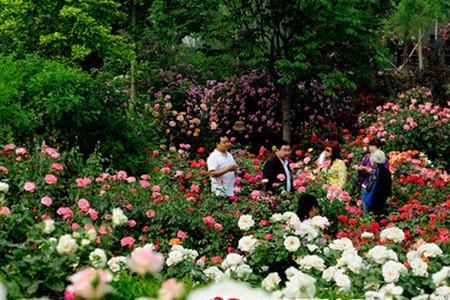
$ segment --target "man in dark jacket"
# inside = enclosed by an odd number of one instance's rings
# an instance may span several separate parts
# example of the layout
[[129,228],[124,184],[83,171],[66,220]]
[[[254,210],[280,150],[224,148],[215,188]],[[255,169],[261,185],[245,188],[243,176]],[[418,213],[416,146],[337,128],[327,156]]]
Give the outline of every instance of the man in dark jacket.
[[292,189],[292,178],[291,171],[288,160],[290,152],[290,144],[285,141],[281,141],[276,144],[276,149],[274,154],[266,163],[263,170],[264,179],[266,180],[266,189],[270,191],[275,192],[279,186],[280,187],[289,193]]

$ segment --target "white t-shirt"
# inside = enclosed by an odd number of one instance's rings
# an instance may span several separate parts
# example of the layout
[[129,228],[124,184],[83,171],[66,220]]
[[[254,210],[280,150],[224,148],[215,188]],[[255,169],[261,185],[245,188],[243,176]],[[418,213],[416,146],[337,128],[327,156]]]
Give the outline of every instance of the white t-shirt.
[[[212,192],[217,196],[234,196],[234,188],[235,172],[228,172],[220,176],[215,177],[211,177],[211,184]],[[232,156],[229,152],[223,153],[215,149],[209,156],[207,160],[208,171],[219,170],[223,169],[236,163]]]
[[286,160],[280,160],[284,168],[286,175],[286,191],[289,192],[291,191],[291,174],[289,170],[288,165],[289,162]]

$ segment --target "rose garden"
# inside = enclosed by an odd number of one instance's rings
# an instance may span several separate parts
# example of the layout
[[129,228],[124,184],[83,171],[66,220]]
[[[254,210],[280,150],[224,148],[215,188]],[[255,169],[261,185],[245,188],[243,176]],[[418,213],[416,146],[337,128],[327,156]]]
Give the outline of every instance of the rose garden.
[[[269,299],[450,299],[450,177],[448,173],[450,142],[450,73],[444,47],[435,54],[423,36],[436,24],[435,39],[447,44],[450,14],[439,15],[433,8],[450,11],[445,2],[415,1],[431,17],[418,25],[410,20],[409,1],[381,2],[369,8],[358,2],[340,5],[327,0],[321,4],[268,1],[105,1],[44,1],[41,7],[30,1],[0,1],[0,136],[0,299],[264,300]],[[393,187],[382,215],[364,213],[358,165],[375,139],[382,141]],[[234,175],[232,197],[219,197],[212,192],[208,156],[215,150],[217,134],[230,138],[229,150],[238,167]],[[263,170],[280,138],[289,140],[291,149],[288,160],[292,184],[290,193],[267,190]],[[344,186],[330,185],[317,162],[328,140],[338,140],[346,173]],[[305,220],[297,215],[305,194],[316,197],[319,213]],[[400,27],[413,24],[419,39],[399,34]],[[389,75],[398,53],[403,53],[401,66]],[[292,29],[293,40],[289,42],[282,36]],[[277,19],[282,25],[279,30],[269,30]],[[241,131],[232,130],[236,122],[244,127]],[[290,179],[280,176],[281,186]],[[34,14],[36,24],[26,21]],[[286,53],[276,47],[281,42]]]

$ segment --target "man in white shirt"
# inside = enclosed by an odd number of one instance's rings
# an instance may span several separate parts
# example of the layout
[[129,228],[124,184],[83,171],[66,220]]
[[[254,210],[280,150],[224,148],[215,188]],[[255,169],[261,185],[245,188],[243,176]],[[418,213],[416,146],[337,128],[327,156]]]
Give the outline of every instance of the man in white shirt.
[[230,146],[230,142],[226,136],[218,136],[216,143],[216,148],[209,156],[207,160],[208,172],[211,177],[211,188],[213,193],[217,196],[234,196],[234,188],[235,172],[237,168],[236,162],[231,154],[227,151]]

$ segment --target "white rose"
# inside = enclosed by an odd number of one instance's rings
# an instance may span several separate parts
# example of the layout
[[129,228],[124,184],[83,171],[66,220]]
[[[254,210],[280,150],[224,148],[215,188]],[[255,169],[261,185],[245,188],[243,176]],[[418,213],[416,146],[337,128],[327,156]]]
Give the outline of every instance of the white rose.
[[210,267],[204,270],[203,272],[207,277],[216,281],[221,279],[225,277],[225,275],[220,269],[215,266],[211,267]]
[[241,279],[249,275],[250,273],[251,275],[253,271],[249,265],[245,264],[242,264],[236,267],[235,273],[237,274],[238,278],[242,278]]
[[58,244],[56,248],[57,252],[62,254],[63,253],[73,253],[77,250],[78,246],[76,240],[75,240],[68,234],[61,236],[58,242]]
[[344,290],[349,290],[351,286],[351,281],[349,277],[349,276],[345,275],[343,270],[339,270],[335,273],[334,278],[335,282],[338,287]]
[[292,219],[297,218],[298,220],[298,216],[293,212],[288,211],[288,212],[283,213],[282,218],[287,222],[288,222]]
[[123,256],[118,256],[110,259],[109,259],[107,263],[111,271],[115,273],[120,271],[121,270],[126,266],[127,258]]
[[428,274],[427,270],[428,266],[424,261],[420,259],[417,259],[409,263],[413,271],[414,275],[422,277],[426,277]]
[[345,252],[337,262],[338,267],[346,267],[354,273],[358,274],[361,270],[363,261],[361,257],[354,253],[349,252]]
[[398,259],[397,255],[394,251],[390,250],[389,250],[384,246],[380,246],[378,245],[369,250],[368,255],[371,258],[376,262],[381,264],[388,260],[392,260],[397,261]]
[[1,182],[0,183],[0,192],[7,193],[9,190],[9,185],[7,183]]
[[309,241],[313,240],[314,239],[319,236],[319,233],[316,228],[312,226],[311,221],[312,220],[306,220],[301,223],[300,223],[296,229],[295,234],[305,238]]
[[396,227],[391,227],[383,230],[380,234],[380,239],[383,241],[390,240],[395,242],[398,243],[403,241],[405,237],[403,230],[400,229]]
[[106,252],[105,254],[104,250],[98,248],[96,249],[90,253],[89,258],[89,259],[91,263],[94,268],[102,268],[106,265],[107,259]]
[[434,243],[425,243],[418,248],[417,251],[419,254],[419,255],[427,257],[437,257],[442,255],[443,253],[439,246]]
[[281,279],[278,274],[279,273],[273,272],[275,273],[270,273],[262,282],[261,284],[262,288],[263,288],[268,291],[273,291],[278,285],[281,281]]
[[49,219],[45,219],[43,222],[43,231],[45,234],[49,234],[53,232],[55,229],[55,222],[53,220]]
[[385,282],[390,283],[396,282],[399,278],[401,273],[403,273],[407,271],[406,267],[402,264],[398,262],[392,261],[388,261],[383,265],[382,270],[383,277],[385,281]]
[[403,291],[403,288],[392,283],[391,283],[382,287],[379,292],[380,299],[392,299],[402,295]]
[[450,275],[450,267],[446,266],[444,266],[441,270],[433,274],[432,277],[433,283],[437,286],[441,285],[441,283],[445,281]]
[[82,247],[86,247],[86,246],[90,245],[91,241],[87,239],[82,239],[80,243]]
[[297,237],[293,236],[288,236],[284,241],[284,245],[287,250],[291,252],[297,251],[300,246],[300,241]]
[[299,270],[294,267],[289,267],[289,268],[285,270],[285,273],[288,279],[292,278],[293,276],[299,272],[300,272]]
[[437,299],[448,300],[450,297],[450,287],[448,286],[443,286],[436,288],[435,292],[431,295],[431,299]]
[[177,250],[171,250],[173,251],[169,252],[168,257],[166,260],[166,263],[168,267],[173,266],[183,261],[183,254],[181,251]]
[[316,255],[307,255],[295,261],[300,265],[300,267],[303,269],[309,270],[313,268],[317,270],[322,271],[325,269],[325,262],[323,259]]
[[258,240],[253,238],[252,236],[245,236],[245,237],[240,238],[238,247],[241,251],[246,252],[250,252],[254,249],[258,242]]
[[255,223],[251,215],[243,215],[239,218],[238,225],[238,226],[241,230],[246,231],[250,229]]
[[335,265],[324,270],[322,274],[322,278],[326,280],[327,281],[331,281],[334,277],[338,269]]
[[369,239],[374,237],[374,234],[369,232],[363,232],[361,235],[361,237],[365,239]]
[[312,225],[323,230],[324,229],[328,226],[331,225],[326,217],[318,216],[314,216],[311,221]]
[[243,258],[241,255],[234,253],[229,253],[222,263],[222,268],[225,269],[229,268],[229,267],[238,265],[242,263],[243,262]]
[[347,238],[343,238],[339,239],[333,240],[329,247],[330,248],[334,250],[345,251],[345,250],[354,249],[353,245],[351,240]]
[[197,251],[196,250],[188,249],[184,249],[184,251],[182,251],[185,259],[192,260],[190,261],[195,261],[195,260],[198,256],[199,255]]
[[310,252],[313,252],[317,250],[318,249],[320,248],[316,245],[314,244],[307,244],[306,246]]
[[122,225],[128,222],[128,218],[127,217],[123,212],[123,210],[119,208],[115,208],[112,212],[112,222],[114,227]]
[[86,236],[88,240],[92,242],[96,240],[97,236],[96,230],[94,229],[90,229],[86,231]]
[[298,271],[294,276],[290,278],[286,284],[286,286],[283,290],[284,297],[291,299],[291,298],[298,299],[313,299],[316,291],[315,282],[317,281],[312,277],[302,272]]
[[276,214],[273,214],[270,220],[274,222],[279,222],[283,220],[283,215],[279,213],[274,213]]

